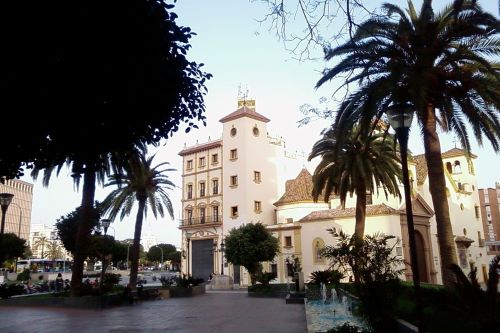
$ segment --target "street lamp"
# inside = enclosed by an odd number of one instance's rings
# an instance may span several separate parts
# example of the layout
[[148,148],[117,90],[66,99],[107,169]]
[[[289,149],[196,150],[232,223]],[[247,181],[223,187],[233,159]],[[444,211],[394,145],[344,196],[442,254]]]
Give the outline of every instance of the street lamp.
[[394,128],[396,137],[400,144],[402,171],[405,196],[407,222],[409,239],[412,276],[414,285],[416,302],[416,309],[418,321],[418,333],[424,332],[423,323],[423,311],[420,287],[420,279],[417,255],[416,242],[412,208],[411,191],[409,179],[408,164],[407,158],[409,133],[414,112],[414,109],[408,104],[393,105],[386,111],[390,125]]
[[101,272],[100,289],[100,293],[102,296],[103,292],[103,282],[105,274],[106,267],[105,262],[105,254],[104,252],[105,248],[105,244],[107,231],[112,221],[111,219],[101,219],[101,224],[103,228],[104,232],[103,245],[102,262],[101,267],[102,265]]
[[2,213],[0,231],[0,235],[4,235],[5,223],[5,219],[7,210],[12,201],[12,199],[14,195],[10,193],[0,193],[0,204]]
[[163,249],[158,245],[154,245],[151,247],[158,247],[161,251],[161,262],[160,271],[162,270],[164,259],[163,261],[164,256]]
[[221,257],[221,275],[224,275],[224,253],[225,247],[224,240],[222,240],[220,245]]

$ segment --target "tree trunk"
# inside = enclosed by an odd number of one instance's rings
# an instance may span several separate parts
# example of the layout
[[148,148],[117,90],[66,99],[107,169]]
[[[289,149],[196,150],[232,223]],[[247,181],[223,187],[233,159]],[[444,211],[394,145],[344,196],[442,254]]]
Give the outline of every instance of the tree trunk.
[[145,208],[146,204],[146,197],[138,196],[138,209],[136,219],[135,229],[134,234],[134,239],[131,252],[131,259],[130,282],[130,287],[132,290],[136,290],[138,272],[138,268],[140,252],[140,244],[141,234]]
[[433,106],[427,106],[426,119],[423,119],[423,133],[425,152],[425,156],[428,170],[429,188],[431,194],[436,217],[437,233],[441,263],[441,272],[444,286],[452,287],[455,281],[455,277],[453,273],[450,269],[451,264],[457,264],[457,259],[456,250],[453,237],[453,232],[449,212],[449,207],[446,192],[446,183],[441,153],[440,141],[436,129],[436,120]]
[[355,223],[355,229],[354,236],[358,241],[362,241],[364,236],[365,225],[366,213],[366,188],[364,180],[359,180],[358,186],[356,188],[356,200]]
[[76,235],[74,261],[72,270],[71,289],[71,296],[75,297],[80,296],[83,274],[84,262],[87,256],[87,252],[89,241],[89,237],[92,227],[92,211],[94,203],[96,175],[94,169],[85,169],[84,178],[81,207],[81,216],[78,225],[78,230]]

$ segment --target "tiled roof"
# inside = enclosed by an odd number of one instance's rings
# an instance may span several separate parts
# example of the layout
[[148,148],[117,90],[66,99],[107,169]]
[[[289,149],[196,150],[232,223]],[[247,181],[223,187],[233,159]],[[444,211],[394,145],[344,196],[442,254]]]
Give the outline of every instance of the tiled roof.
[[[292,180],[287,180],[285,184],[285,192],[281,198],[273,204],[276,206],[280,206],[286,204],[301,202],[313,202],[312,192],[313,188],[312,176],[307,169],[303,168],[296,178]],[[320,196],[317,201],[324,201],[324,196]]]
[[[455,147],[443,153],[442,154],[442,158],[449,158],[461,156],[467,156],[467,154],[465,150],[458,148]],[[470,157],[473,158],[477,158],[477,155],[470,153]]]
[[254,119],[259,120],[266,123],[270,121],[268,118],[258,113],[254,110],[246,106],[244,106],[226,116],[219,120],[222,123],[233,120],[243,117],[248,117]]
[[217,147],[222,146],[222,140],[214,140],[216,141],[205,142],[207,143],[200,144],[194,145],[196,146],[187,147],[180,151],[178,155],[183,156],[210,149]]
[[428,173],[426,160],[424,154],[420,154],[422,155],[415,155],[414,154],[413,159],[416,164],[416,173],[417,173],[416,177],[417,183],[418,185],[422,185],[425,181]]
[[[343,209],[341,208],[317,211],[313,212],[302,218],[299,222],[305,222],[321,220],[329,220],[348,217],[355,217],[355,207]],[[380,204],[376,205],[368,205],[366,208],[366,216],[381,215],[386,215],[401,214],[398,211],[384,204]]]

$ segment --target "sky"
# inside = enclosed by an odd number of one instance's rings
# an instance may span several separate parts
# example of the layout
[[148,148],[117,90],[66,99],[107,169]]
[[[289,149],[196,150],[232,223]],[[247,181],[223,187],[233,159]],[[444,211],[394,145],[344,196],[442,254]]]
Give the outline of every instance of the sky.
[[[156,154],[154,165],[166,161],[179,171],[170,173],[170,177],[178,187],[169,194],[174,206],[175,220],[167,216],[155,220],[151,214],[145,219],[142,237],[154,236],[158,243],[168,243],[180,246],[182,236],[177,223],[181,217],[181,179],[182,159],[178,154],[183,147],[219,138],[222,133],[222,126],[218,119],[236,110],[238,92],[248,92],[249,98],[255,99],[257,111],[272,120],[267,126],[270,134],[281,136],[285,139],[288,149],[308,153],[313,145],[320,137],[320,130],[328,126],[327,122],[318,120],[300,128],[297,122],[304,117],[300,112],[300,106],[304,104],[318,105],[320,97],[331,97],[335,84],[326,84],[318,90],[314,88],[326,64],[322,59],[322,50],[318,48],[312,49],[312,60],[299,61],[284,46],[269,29],[269,24],[258,22],[266,15],[266,7],[256,0],[178,0],[174,10],[179,16],[177,24],[190,27],[198,34],[191,39],[192,48],[187,55],[190,60],[205,64],[205,70],[215,76],[207,83],[206,108],[207,125],[187,134],[182,129],[157,148],[153,147],[149,151]],[[53,177],[48,188],[43,187],[40,180],[35,182],[27,175],[22,180],[34,183],[32,222],[53,225],[58,218],[72,211],[81,204],[81,191],[74,188],[69,170],[63,170],[58,177]],[[488,142],[480,148],[473,138],[473,152],[477,155],[476,166],[479,187],[493,187],[496,181],[500,181],[498,169],[500,156],[494,152]],[[122,221],[116,219],[107,233],[119,239],[133,238],[135,216],[135,212]],[[408,148],[415,154],[423,153],[423,146],[418,127],[413,126]],[[453,135],[440,135],[442,152],[455,147]],[[479,0],[485,10],[498,16],[496,0]],[[103,200],[112,189],[98,186],[95,200]],[[447,2],[434,0],[434,8],[439,9]],[[370,6],[376,6],[386,1],[370,1]],[[390,1],[405,7],[406,1]],[[421,1],[415,1],[415,6],[419,8]],[[308,165],[309,171],[313,172],[313,167]],[[337,29],[333,24],[329,29]]]

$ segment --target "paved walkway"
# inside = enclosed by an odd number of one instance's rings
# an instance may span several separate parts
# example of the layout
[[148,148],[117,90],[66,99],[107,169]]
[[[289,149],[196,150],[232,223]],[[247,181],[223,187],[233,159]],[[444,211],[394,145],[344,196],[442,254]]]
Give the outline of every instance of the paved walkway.
[[173,298],[157,301],[145,301],[138,305],[117,307],[103,310],[52,309],[12,307],[0,306],[0,332],[5,333],[60,332],[69,333],[92,332],[133,333],[146,332],[157,333],[161,332],[188,333],[277,333],[283,332],[290,333],[307,333],[304,305],[286,304],[284,299],[264,298],[249,298],[246,293],[228,292],[224,293],[209,293],[189,298]]

